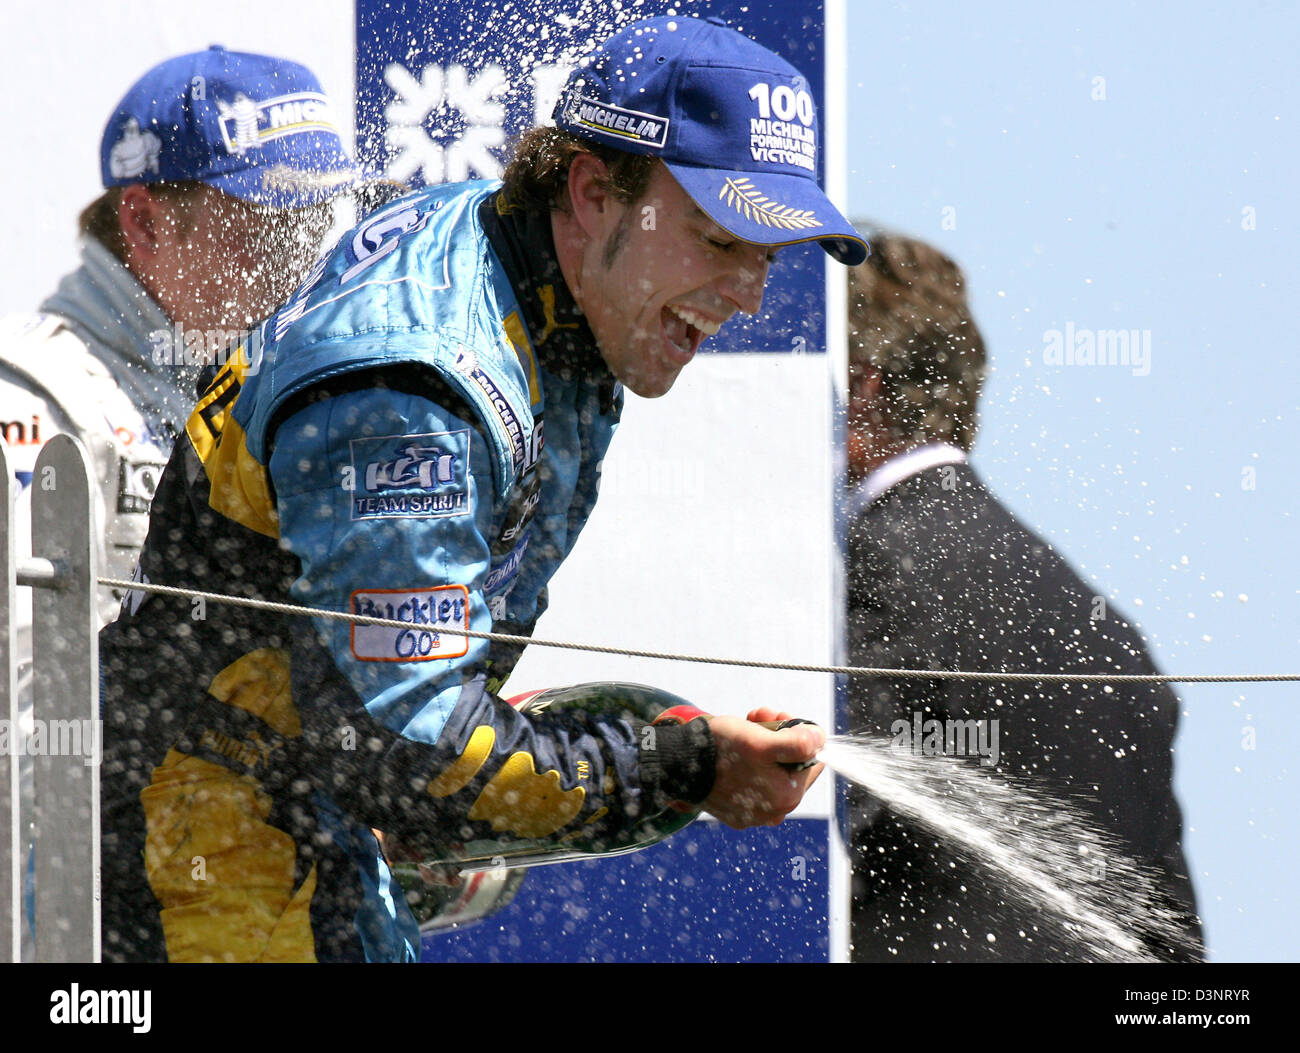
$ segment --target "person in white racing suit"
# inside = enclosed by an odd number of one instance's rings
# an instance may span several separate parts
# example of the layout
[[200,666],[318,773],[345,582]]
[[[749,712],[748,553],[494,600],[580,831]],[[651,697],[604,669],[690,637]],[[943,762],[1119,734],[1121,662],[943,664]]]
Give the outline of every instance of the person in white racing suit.
[[[143,75],[116,106],[105,127],[100,152],[103,193],[80,214],[80,267],[64,277],[36,314],[0,318],[0,427],[15,480],[16,555],[31,554],[31,502],[37,458],[50,437],[61,432],[79,439],[90,456],[100,576],[130,579],[146,534],[151,499],[176,437],[197,397],[196,384],[203,367],[290,293],[314,260],[332,220],[336,196],[356,183],[357,173],[330,117],[328,102],[314,74],[292,61],[213,48],[164,61]],[[18,589],[16,673],[19,734],[32,733],[32,591]],[[268,99],[310,107],[310,119],[290,133],[273,133]],[[123,591],[101,586],[97,606],[101,627],[117,617]],[[32,815],[30,764],[24,749],[23,814]],[[247,105],[239,136],[228,105],[239,98]]]

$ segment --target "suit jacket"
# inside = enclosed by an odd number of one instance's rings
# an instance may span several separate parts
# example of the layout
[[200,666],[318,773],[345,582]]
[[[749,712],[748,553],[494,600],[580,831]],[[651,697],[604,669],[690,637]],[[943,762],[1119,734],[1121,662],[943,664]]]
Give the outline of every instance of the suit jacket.
[[[850,521],[847,532],[849,660],[859,666],[1022,671],[1156,673],[1138,631],[1082,581],[1056,553],[998,502],[968,466],[959,464],[928,469],[894,486]],[[1181,814],[1172,790],[1172,745],[1178,714],[1178,697],[1165,685],[1094,685],[851,678],[849,684],[850,731],[888,734],[897,719],[998,719],[1001,774],[1028,780],[1055,794],[1068,797],[1116,840],[1122,851],[1157,870],[1163,904],[1179,913],[1187,946],[1166,946],[1134,916],[1125,922],[1162,959],[1200,960],[1201,933],[1181,843]],[[1003,894],[995,874],[964,862],[952,847],[855,788],[850,793],[854,960],[1073,960],[1080,948],[1051,934],[1016,896]]]

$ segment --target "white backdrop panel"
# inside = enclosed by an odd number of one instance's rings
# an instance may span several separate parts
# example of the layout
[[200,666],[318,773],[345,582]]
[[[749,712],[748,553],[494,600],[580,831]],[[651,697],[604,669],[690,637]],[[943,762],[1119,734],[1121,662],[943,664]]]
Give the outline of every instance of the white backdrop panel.
[[[688,365],[670,394],[656,401],[629,397],[625,416],[605,461],[600,501],[575,550],[551,584],[551,608],[538,624],[537,637],[649,650],[793,662],[830,663],[833,655],[831,480],[830,383],[825,354],[704,354]],[[712,712],[742,715],[755,705],[773,705],[831,728],[832,678],[824,673],[781,672],[533,648],[525,654],[506,688],[508,693],[591,680],[623,680],[658,685]],[[798,816],[829,815],[829,779],[822,779],[804,801]]]

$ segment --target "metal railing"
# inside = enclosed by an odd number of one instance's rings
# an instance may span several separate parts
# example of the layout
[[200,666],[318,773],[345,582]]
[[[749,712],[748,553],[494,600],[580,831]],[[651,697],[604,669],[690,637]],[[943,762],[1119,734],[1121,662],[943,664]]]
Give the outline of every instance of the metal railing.
[[[3,583],[0,587],[0,695],[7,721],[0,766],[0,944],[5,959],[22,961],[24,918],[31,911],[36,962],[94,962],[100,959],[100,864],[99,765],[102,749],[98,679],[97,561],[90,462],[83,446],[70,436],[56,435],[42,446],[31,480],[31,557],[16,558],[15,502],[19,488],[6,444],[0,440],[0,558],[3,562]],[[27,730],[17,684],[18,645],[15,621],[19,587],[32,587],[32,645],[31,732]],[[19,792],[24,757],[31,764],[31,794]]]

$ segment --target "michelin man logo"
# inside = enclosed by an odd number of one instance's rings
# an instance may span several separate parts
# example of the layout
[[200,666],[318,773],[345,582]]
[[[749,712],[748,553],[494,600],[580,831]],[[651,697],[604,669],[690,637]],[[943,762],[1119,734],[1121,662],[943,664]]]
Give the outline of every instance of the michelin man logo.
[[130,179],[138,177],[148,171],[158,174],[161,140],[151,132],[141,130],[135,118],[129,118],[119,139],[110,150],[109,161],[110,175],[116,179]]
[[258,134],[258,117],[259,109],[257,103],[243,93],[239,93],[232,104],[217,100],[219,112],[224,126],[227,121],[233,125],[233,135],[228,135],[228,146],[231,152],[237,155],[241,155],[251,148],[260,148],[261,143]]
[[[511,87],[501,66],[488,64],[474,77],[464,65],[426,65],[417,76],[397,62],[384,69],[384,80],[395,96],[385,109],[385,141],[390,160],[386,176],[403,183],[418,174],[426,185],[467,180],[472,177],[499,178],[503,170],[502,160],[493,152],[505,143],[506,96]],[[535,125],[546,124],[571,65],[537,65],[530,73]]]

